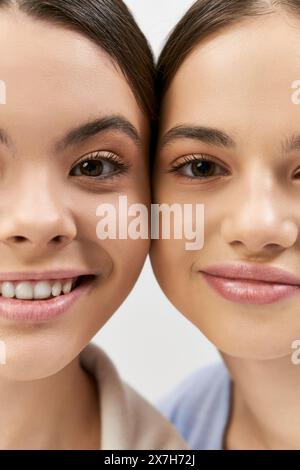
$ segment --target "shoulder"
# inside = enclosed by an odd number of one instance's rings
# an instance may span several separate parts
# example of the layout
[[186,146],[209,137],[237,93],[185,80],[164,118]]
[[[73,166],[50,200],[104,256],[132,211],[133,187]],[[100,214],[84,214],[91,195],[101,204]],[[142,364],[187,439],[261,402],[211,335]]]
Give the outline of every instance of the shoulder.
[[122,380],[114,364],[102,349],[93,343],[89,343],[80,355],[80,360],[83,367],[93,375],[97,382],[98,387],[102,429],[101,450],[130,450],[147,449],[151,450],[166,449],[188,449],[187,445],[176,430],[151,404],[129,385]]
[[166,396],[158,403],[158,407],[167,419],[169,419],[188,443],[191,448],[196,449],[214,449],[221,448],[223,433],[228,419],[230,400],[230,392],[231,382],[229,374],[223,362],[202,367],[195,371],[182,382],[170,393]]

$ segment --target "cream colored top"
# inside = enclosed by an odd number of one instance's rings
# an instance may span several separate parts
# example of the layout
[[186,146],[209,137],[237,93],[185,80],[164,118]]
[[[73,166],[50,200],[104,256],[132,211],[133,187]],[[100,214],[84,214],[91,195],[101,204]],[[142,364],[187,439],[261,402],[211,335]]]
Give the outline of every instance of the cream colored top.
[[145,399],[141,396],[130,386],[122,381],[114,365],[107,355],[95,343],[89,343],[80,354],[80,360],[82,367],[93,375],[97,381],[99,393],[101,432],[101,442],[99,448],[103,450],[172,450],[180,450],[189,449],[172,425]]

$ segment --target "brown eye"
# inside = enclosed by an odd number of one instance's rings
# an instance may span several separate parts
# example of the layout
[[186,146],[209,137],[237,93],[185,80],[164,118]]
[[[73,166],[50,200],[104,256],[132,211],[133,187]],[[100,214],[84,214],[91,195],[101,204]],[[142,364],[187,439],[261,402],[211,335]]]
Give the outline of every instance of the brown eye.
[[77,163],[71,170],[70,175],[75,176],[88,177],[98,179],[112,178],[114,176],[123,174],[128,171],[128,165],[121,161],[116,155],[109,153],[98,153],[86,157]]
[[190,171],[194,177],[208,177],[213,175],[214,174],[215,166],[216,166],[214,162],[197,160],[193,162],[192,162],[190,166]]
[[89,160],[83,162],[78,165],[81,173],[82,174],[86,176],[93,176],[91,177],[99,176],[102,174],[103,170],[103,165],[102,161],[98,160]]
[[221,165],[207,158],[202,157],[200,158],[192,158],[191,160],[187,160],[183,163],[178,163],[180,164],[176,166],[170,171],[176,172],[184,176],[191,178],[198,179],[202,179],[222,175],[228,175],[228,170]]

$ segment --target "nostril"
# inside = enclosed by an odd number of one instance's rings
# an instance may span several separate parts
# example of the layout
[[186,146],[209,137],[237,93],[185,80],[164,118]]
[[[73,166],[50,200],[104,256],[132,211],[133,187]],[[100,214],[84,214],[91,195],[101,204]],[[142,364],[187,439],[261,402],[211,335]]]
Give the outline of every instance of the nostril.
[[52,241],[56,243],[58,243],[62,240],[62,236],[58,235],[54,237],[53,237]]
[[26,241],[26,237],[22,236],[15,236],[11,237],[12,241],[16,242],[17,243],[21,243],[25,241]]

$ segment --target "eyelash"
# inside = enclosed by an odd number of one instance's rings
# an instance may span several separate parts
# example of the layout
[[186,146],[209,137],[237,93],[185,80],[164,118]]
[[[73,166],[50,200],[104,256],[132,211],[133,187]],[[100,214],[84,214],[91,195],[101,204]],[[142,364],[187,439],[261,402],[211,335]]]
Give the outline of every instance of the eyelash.
[[[224,168],[224,171],[225,175],[229,175],[229,171],[223,167],[224,166],[219,163],[214,161],[211,157],[204,154],[192,154],[184,157],[183,159],[184,160],[177,163],[173,164],[170,170],[167,171],[170,173],[176,173],[177,175],[178,176],[186,178],[192,180],[206,180],[210,178],[214,178],[215,176],[191,176],[180,173],[180,172],[183,168],[187,168],[190,164],[198,161],[199,162],[210,162],[213,164]],[[216,176],[220,176],[221,175],[216,175]]]
[[70,173],[73,177],[72,173],[81,163],[95,160],[98,161],[108,162],[114,165],[118,170],[103,176],[73,175],[76,176],[90,178],[97,181],[102,180],[113,179],[121,176],[128,172],[130,165],[124,162],[115,154],[111,152],[106,151],[99,151],[83,156],[72,168]]
[[[176,173],[177,176],[186,178],[190,180],[206,180],[215,176],[202,177],[198,176],[192,176],[181,174],[180,171],[183,168],[196,161],[207,161],[212,163],[220,167],[223,167],[223,165],[214,161],[211,157],[204,154],[192,154],[184,157],[183,162],[182,161],[178,163],[173,164],[170,170],[168,170],[168,173]],[[295,177],[300,179],[300,168],[295,172],[294,177]],[[224,168],[225,175],[229,174],[228,170]],[[216,175],[219,176],[221,175]]]

